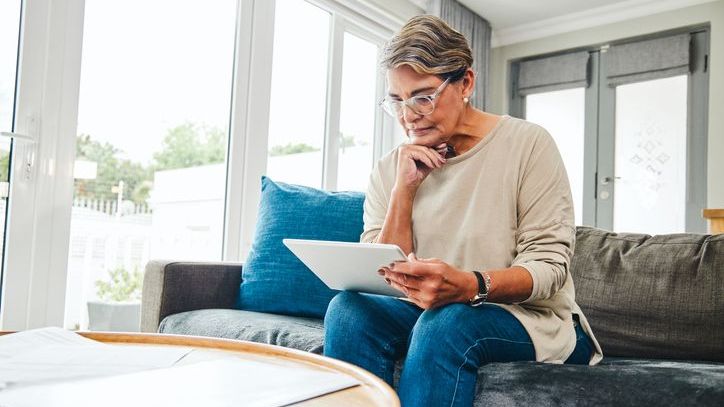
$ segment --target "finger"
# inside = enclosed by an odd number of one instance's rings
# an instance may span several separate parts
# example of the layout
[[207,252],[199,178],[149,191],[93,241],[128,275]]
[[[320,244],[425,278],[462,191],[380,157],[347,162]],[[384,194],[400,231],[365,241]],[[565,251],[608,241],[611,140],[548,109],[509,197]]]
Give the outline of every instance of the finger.
[[433,160],[427,155],[423,153],[419,154],[417,153],[410,156],[413,160],[421,163],[429,168],[436,168],[441,164],[433,162]]
[[434,149],[425,147],[423,151],[430,159],[432,162],[436,163],[438,168],[442,166],[446,161],[444,157],[444,156]]
[[414,252],[410,252],[407,257],[408,259],[408,261],[416,261],[417,259],[417,258]]
[[399,291],[405,295],[407,296],[409,291],[407,288],[401,285],[394,281],[387,279],[386,280],[391,287]]
[[435,164],[436,167],[442,166],[445,162],[444,157],[434,149],[429,147],[423,146],[419,146],[419,148],[415,149],[415,152],[425,156],[429,158],[430,162]]
[[[439,153],[435,150],[429,147],[418,145],[410,145],[406,150],[406,155],[414,160],[419,161],[426,165],[430,168],[438,168],[442,166],[445,162],[444,155]],[[426,159],[422,157],[428,157]]]
[[414,276],[402,273],[396,273],[391,271],[385,276],[395,282],[412,290],[419,291],[421,287],[424,283],[424,281]]
[[420,294],[414,293],[410,293],[406,295],[407,298],[417,306],[420,308],[425,309],[426,307],[424,303],[420,300],[419,295]]
[[419,278],[424,278],[434,272],[430,269],[431,265],[427,263],[423,263],[416,260],[413,262],[408,261],[406,262],[395,262],[393,266],[390,269],[391,272],[401,273],[413,276]]

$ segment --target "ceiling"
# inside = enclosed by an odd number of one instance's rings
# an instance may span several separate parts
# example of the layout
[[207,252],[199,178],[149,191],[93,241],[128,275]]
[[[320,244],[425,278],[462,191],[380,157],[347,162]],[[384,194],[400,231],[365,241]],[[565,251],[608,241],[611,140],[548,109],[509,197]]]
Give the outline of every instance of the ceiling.
[[[456,0],[487,20],[493,28],[492,39],[492,47],[501,46],[563,33],[655,14],[709,2],[716,0]],[[424,11],[428,0],[407,0]]]
[[544,20],[568,14],[580,12],[624,2],[629,0],[506,0],[458,0],[477,14],[481,15],[489,21],[493,29],[501,29]]

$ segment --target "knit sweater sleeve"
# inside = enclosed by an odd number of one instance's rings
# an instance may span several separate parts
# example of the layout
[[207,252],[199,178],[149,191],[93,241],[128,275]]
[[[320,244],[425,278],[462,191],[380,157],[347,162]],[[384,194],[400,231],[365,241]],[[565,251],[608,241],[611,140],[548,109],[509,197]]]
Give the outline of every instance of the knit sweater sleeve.
[[575,242],[575,230],[572,199],[568,178],[561,156],[552,137],[543,128],[537,128],[538,132],[522,165],[518,185],[518,217],[516,239],[516,255],[511,265],[525,268],[530,274],[533,280],[533,288],[530,297],[523,303],[549,298],[555,294],[566,282],[570,260]]

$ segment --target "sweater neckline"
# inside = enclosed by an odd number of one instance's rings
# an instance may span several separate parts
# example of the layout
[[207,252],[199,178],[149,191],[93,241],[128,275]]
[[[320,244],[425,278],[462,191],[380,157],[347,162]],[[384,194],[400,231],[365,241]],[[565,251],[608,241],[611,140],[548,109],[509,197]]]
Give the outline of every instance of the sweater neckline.
[[493,128],[475,145],[472,148],[460,155],[447,159],[445,166],[452,165],[461,162],[470,157],[474,155],[489,143],[493,139],[495,135],[502,126],[510,117],[509,115],[501,115],[501,117]]

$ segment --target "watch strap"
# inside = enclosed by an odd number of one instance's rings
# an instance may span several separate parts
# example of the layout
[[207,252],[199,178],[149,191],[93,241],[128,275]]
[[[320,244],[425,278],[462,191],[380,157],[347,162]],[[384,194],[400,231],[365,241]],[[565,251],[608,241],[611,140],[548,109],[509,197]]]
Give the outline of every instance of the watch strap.
[[474,306],[478,306],[487,301],[487,299],[491,282],[488,273],[475,270],[472,271],[476,277],[478,284],[478,293],[474,297],[469,300],[470,305]]

